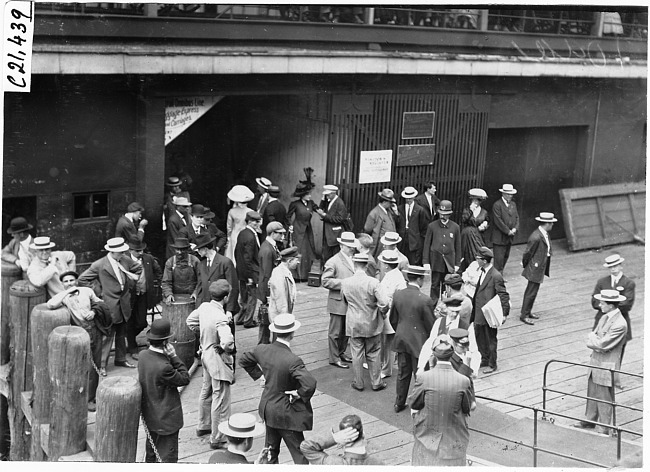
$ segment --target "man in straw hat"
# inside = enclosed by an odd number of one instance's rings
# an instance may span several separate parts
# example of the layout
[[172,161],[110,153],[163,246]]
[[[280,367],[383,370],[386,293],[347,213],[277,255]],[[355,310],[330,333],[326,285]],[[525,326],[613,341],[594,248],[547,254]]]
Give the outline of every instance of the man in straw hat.
[[462,256],[461,249],[460,227],[448,218],[453,213],[451,201],[442,200],[438,210],[440,218],[430,223],[428,227],[423,250],[423,266],[431,271],[431,284],[430,295],[435,305],[440,297],[442,283],[446,274],[458,272]]
[[501,198],[494,203],[492,207],[492,220],[493,224],[492,239],[494,255],[494,265],[497,271],[502,273],[508,260],[512,243],[518,230],[519,220],[516,203],[512,200],[517,191],[511,184],[503,184],[499,190],[501,193]]
[[27,269],[27,278],[35,287],[46,287],[49,298],[64,290],[62,283],[59,279],[60,275],[66,272],[76,270],[76,255],[71,251],[51,251],[55,244],[46,236],[41,236],[33,239],[33,242],[29,246],[35,255]]
[[146,452],[145,462],[151,463],[158,462],[151,443],[155,445],[162,462],[167,463],[178,463],[178,439],[179,431],[183,426],[183,411],[178,387],[189,385],[190,379],[187,368],[177,355],[173,346],[168,342],[172,335],[170,322],[165,318],[154,320],[147,334],[149,348],[141,353],[138,365],[138,376],[142,391],[141,413],[152,439],[145,442]]
[[[264,431],[264,424],[258,423],[255,415],[248,413],[236,413],[218,425],[219,432],[227,439],[227,449],[218,451],[211,455],[208,461],[209,464],[250,464],[245,455],[252,447],[254,437],[261,435]],[[257,463],[260,457],[268,451],[263,448],[260,452]]]
[[281,314],[276,317],[269,328],[276,336],[276,340],[270,344],[258,344],[253,350],[243,354],[239,363],[256,382],[261,377],[264,381],[264,389],[260,399],[259,414],[266,424],[266,445],[269,449],[269,462],[277,465],[280,443],[283,439],[295,464],[308,464],[307,460],[300,451],[300,445],[304,438],[303,432],[313,428],[313,412],[310,400],[316,389],[316,380],[306,368],[301,358],[292,353],[290,344],[295,332],[301,325],[292,314]]
[[364,232],[371,235],[373,239],[373,245],[371,251],[372,256],[376,259],[381,252],[382,248],[379,241],[386,232],[397,232],[396,220],[399,216],[394,193],[391,189],[386,188],[378,193],[379,199],[378,205],[372,209],[368,215],[364,224]]
[[126,212],[118,219],[115,230],[115,237],[122,237],[128,244],[134,242],[142,242],[145,234],[145,227],[149,224],[147,220],[143,218],[144,207],[139,202],[133,202],[128,205]]
[[262,215],[268,203],[269,194],[267,192],[268,188],[273,184],[268,178],[264,177],[259,177],[255,179],[257,186],[257,191],[259,195],[257,202],[251,206],[261,215]]
[[402,192],[401,195],[405,202],[398,207],[399,214],[398,225],[398,232],[403,239],[402,248],[411,265],[421,265],[422,261],[422,252],[423,248],[429,221],[427,211],[418,204],[415,200],[418,194],[417,190],[413,187],[407,185]]
[[[612,289],[616,290],[621,294],[626,297],[625,301],[619,303],[618,307],[627,323],[628,330],[621,351],[621,364],[624,354],[626,345],[632,338],[632,333],[629,315],[634,303],[635,297],[635,282],[623,274],[623,263],[625,259],[616,253],[605,258],[604,267],[609,268],[610,274],[598,280],[594,290],[593,295],[597,294],[604,289]],[[593,329],[595,329],[604,313],[600,309],[600,301],[592,297],[592,307],[597,310],[594,322]],[[617,373],[615,377],[616,386],[621,388],[619,376]]]
[[406,402],[412,376],[416,373],[418,358],[422,346],[427,339],[435,321],[434,309],[435,305],[433,301],[421,291],[426,273],[425,267],[409,265],[403,272],[408,282],[406,288],[398,291],[394,294],[390,316],[390,322],[396,333],[393,344],[393,350],[397,352],[398,368],[398,376],[396,386],[396,398],[393,409],[398,413],[406,408]]
[[414,417],[414,443],[411,464],[415,466],[466,466],[466,453],[469,440],[469,431],[467,418],[476,405],[470,379],[454,370],[450,361],[454,353],[453,343],[447,334],[442,334],[435,339],[433,345],[433,354],[436,359],[436,367],[423,373],[417,377],[413,391],[408,400],[412,410],[416,410]]
[[[136,367],[126,360],[127,347],[126,342],[126,336],[127,324],[132,314],[131,294],[143,270],[143,265],[132,260],[128,253],[129,247],[121,237],[109,239],[103,248],[107,251],[107,255],[92,263],[90,267],[80,275],[78,282],[79,286],[92,287],[94,283],[98,281],[101,292],[101,297],[110,309],[113,325],[111,329],[111,336],[106,337],[103,348],[109,347],[115,337],[115,354],[114,365],[130,368]],[[103,365],[108,361],[107,354],[103,360]]]
[[342,369],[350,368],[345,362],[349,363],[353,360],[345,354],[348,345],[349,339],[346,333],[346,318],[347,306],[341,295],[341,281],[354,275],[354,265],[352,258],[359,243],[353,232],[343,232],[337,240],[341,250],[326,261],[322,277],[322,286],[329,290],[327,305],[327,310],[330,315],[328,331],[329,364]]
[[[409,264],[408,258],[398,249],[399,244],[403,240],[397,232],[386,232],[380,240],[381,245],[385,251],[393,251],[397,254],[398,260],[398,268],[400,271],[406,268]],[[383,265],[380,265],[378,276],[377,276],[380,281],[382,281],[386,274],[385,270],[387,267]]]
[[178,238],[181,237],[181,229],[185,227],[189,224],[189,218],[188,211],[192,204],[187,197],[174,197],[173,202],[175,208],[167,220],[166,226],[167,228],[167,237],[166,260],[173,256],[175,252],[173,245]]
[[521,309],[520,320],[524,323],[530,325],[535,325],[533,320],[539,319],[539,315],[532,312],[533,305],[537,296],[539,288],[544,279],[544,276],[550,276],[550,265],[552,252],[549,232],[552,230],[553,223],[557,221],[553,213],[546,212],[542,212],[535,219],[541,223],[537,229],[532,232],[528,239],[527,247],[522,256],[522,265],[523,267],[522,276],[529,281],[525,290]]
[[24,217],[16,217],[11,220],[7,233],[11,235],[12,239],[2,250],[1,257],[3,261],[13,264],[19,267],[22,271],[26,271],[34,257],[34,251],[29,248],[33,240],[30,231],[34,228]]
[[320,203],[317,211],[323,222],[323,238],[321,262],[321,267],[339,251],[340,246],[337,240],[343,232],[353,230],[348,226],[349,214],[345,204],[342,199],[338,196],[338,186],[328,184],[323,186],[323,197]]
[[[603,367],[607,369],[620,369],[621,351],[624,344],[627,331],[627,323],[619,308],[620,303],[625,302],[627,298],[614,289],[604,289],[593,296],[599,303],[599,307],[603,314],[596,327],[587,337],[587,347],[592,350],[589,364],[595,367]],[[589,369],[587,395],[591,399],[587,399],[585,415],[585,421],[580,421],[572,426],[580,428],[594,428],[599,433],[616,435],[616,431],[604,426],[596,425],[592,422],[611,424],[612,420],[612,405],[606,402],[614,402],[614,388],[611,371],[603,369]]]
[[[385,275],[380,283],[388,298],[389,302],[389,314],[391,309],[394,294],[399,290],[406,288],[406,280],[399,266],[399,258],[396,250],[384,250],[379,256],[379,260]],[[389,319],[385,319],[381,337],[381,377],[386,378],[392,375],[394,356],[392,349],[395,331],[390,323]]]
[[351,387],[362,392],[364,388],[362,363],[364,357],[368,366],[373,392],[385,389],[387,385],[381,378],[381,360],[380,356],[381,338],[389,305],[389,300],[378,280],[367,275],[366,270],[368,259],[367,254],[356,254],[351,257],[354,265],[354,275],[341,281],[341,297],[347,303],[346,320],[346,334],[350,339],[354,380]]
[[163,300],[168,306],[175,301],[175,295],[183,295],[189,298],[195,291],[198,282],[200,261],[196,256],[189,254],[190,248],[190,244],[187,238],[180,237],[169,246],[175,252],[165,263],[161,285]]

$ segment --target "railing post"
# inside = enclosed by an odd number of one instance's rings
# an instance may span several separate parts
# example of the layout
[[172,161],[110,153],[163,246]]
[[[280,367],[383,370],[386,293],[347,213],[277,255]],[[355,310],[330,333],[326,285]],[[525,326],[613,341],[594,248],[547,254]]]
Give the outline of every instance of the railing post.
[[375,8],[365,8],[364,11],[364,23],[368,24],[369,25],[373,25],[374,23],[374,14]]
[[482,9],[480,10],[479,19],[479,30],[483,31],[487,31],[488,29],[488,16],[489,10],[487,9]]
[[534,427],[533,450],[533,467],[537,467],[538,451],[537,452],[538,440],[538,409],[535,407],[533,407],[534,419]]
[[603,33],[604,25],[604,16],[602,12],[595,12],[594,15],[594,22],[593,24],[591,33],[593,36],[602,37]]

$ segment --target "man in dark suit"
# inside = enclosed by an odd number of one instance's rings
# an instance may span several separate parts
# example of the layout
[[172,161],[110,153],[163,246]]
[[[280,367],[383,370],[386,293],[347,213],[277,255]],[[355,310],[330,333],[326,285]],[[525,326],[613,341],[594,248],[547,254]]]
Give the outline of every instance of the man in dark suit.
[[[121,237],[128,243],[142,241],[145,233],[145,228],[148,223],[146,219],[142,218],[142,214],[144,211],[144,207],[137,202],[131,202],[127,208],[127,212],[118,219],[115,231],[115,237]],[[136,224],[138,225],[136,229]]]
[[427,224],[438,218],[438,211],[441,201],[436,195],[436,186],[433,181],[429,181],[426,186],[424,193],[420,194],[415,198],[415,202],[423,208],[425,209],[427,218]]
[[512,243],[515,236],[518,230],[519,220],[516,203],[512,200],[517,191],[511,184],[504,184],[500,190],[502,197],[493,204],[492,211],[493,222],[492,239],[494,255],[494,267],[502,274],[508,260]]
[[232,323],[232,318],[239,310],[238,300],[239,294],[239,285],[235,267],[232,261],[216,252],[214,244],[215,238],[207,234],[200,234],[196,240],[196,249],[202,259],[199,265],[198,282],[193,295],[196,301],[197,308],[203,303],[212,301],[209,289],[211,283],[220,279],[225,279],[230,283],[231,289],[225,309],[226,314]]
[[440,204],[438,211],[440,218],[432,222],[428,226],[423,249],[423,262],[426,269],[431,270],[431,286],[430,295],[435,305],[440,297],[442,283],[446,274],[458,272],[462,255],[461,251],[460,228],[457,224],[449,219],[449,215],[453,214],[451,201],[443,200]]
[[101,298],[109,307],[113,321],[111,332],[104,345],[110,345],[115,337],[115,366],[134,368],[136,367],[126,360],[126,332],[127,324],[132,313],[131,300],[131,292],[133,287],[139,279],[143,269],[141,264],[136,263],[126,254],[129,248],[122,237],[109,239],[104,248],[109,252],[106,256],[92,263],[90,267],[82,273],[78,280],[78,285],[93,288],[93,284],[96,280],[101,288]]
[[504,317],[502,322],[505,323],[510,311],[510,299],[502,275],[492,266],[493,253],[488,247],[481,247],[475,259],[481,269],[473,301],[473,309],[470,324],[474,322],[474,327],[477,346],[481,356],[481,362],[479,368],[485,368],[483,373],[493,373],[497,368],[497,350],[498,346],[497,329],[490,326],[483,312],[482,308],[496,296],[499,297]]
[[166,260],[172,257],[175,253],[174,245],[177,238],[181,237],[180,235],[181,229],[185,227],[189,222],[189,217],[186,211],[191,207],[191,203],[186,197],[174,197],[173,201],[175,205],[175,210],[170,215],[166,223],[167,227],[167,235]]
[[228,245],[228,238],[226,234],[217,227],[213,220],[216,216],[214,212],[210,210],[210,207],[205,207],[206,214],[204,218],[205,225],[209,235],[216,238],[215,246],[215,250],[221,255],[225,255],[226,246]]
[[130,256],[134,263],[143,265],[143,270],[140,275],[133,288],[132,299],[132,314],[127,323],[126,336],[128,352],[134,360],[138,360],[138,346],[136,340],[137,335],[147,326],[147,310],[152,309],[157,303],[161,301],[156,295],[154,289],[154,285],[160,283],[162,278],[162,270],[156,258],[151,255],[143,252],[147,245],[141,241],[129,242]]
[[415,200],[418,192],[415,188],[408,186],[403,191],[401,195],[405,200],[405,203],[399,206],[398,231],[403,240],[401,250],[407,257],[411,265],[422,265],[422,253],[428,226],[430,219],[427,214],[427,210],[420,206]]
[[283,225],[279,222],[273,221],[266,226],[267,238],[261,243],[258,255],[259,266],[258,277],[257,297],[261,302],[259,313],[259,318],[260,322],[258,344],[270,344],[270,339],[268,309],[268,298],[270,294],[269,282],[273,269],[277,264],[280,258],[280,251],[277,244],[282,240],[286,231]]
[[245,369],[254,380],[264,379],[264,389],[261,397],[258,411],[266,426],[266,445],[269,449],[270,463],[277,464],[280,444],[283,439],[296,465],[309,463],[300,451],[300,445],[304,438],[303,432],[313,428],[313,412],[310,400],[315,391],[317,382],[305,367],[303,360],[291,352],[290,343],[300,324],[291,313],[276,316],[269,329],[278,336],[272,344],[259,344],[253,350],[243,354],[239,362],[240,366]]
[[395,332],[395,338],[393,342],[393,350],[397,352],[398,368],[398,376],[396,386],[396,397],[394,409],[397,414],[405,408],[412,375],[416,373],[419,355],[423,345],[429,336],[435,320],[434,310],[435,305],[431,298],[422,293],[421,290],[426,272],[423,267],[409,265],[403,272],[408,280],[407,288],[394,292],[389,321]]
[[[190,219],[190,223],[179,230],[180,237],[187,238],[193,251],[196,251],[196,242],[199,235],[208,235],[211,233],[205,223],[205,217],[208,213],[207,209],[202,204],[195,204],[191,206]],[[218,240],[215,236],[215,249],[218,253],[227,243],[227,236],[219,230],[220,236]]]
[[[138,365],[138,376],[142,391],[142,402],[141,407],[142,415],[162,462],[167,463],[178,463],[178,433],[183,425],[183,415],[181,399],[177,387],[188,385],[190,380],[187,368],[176,354],[173,346],[167,342],[172,335],[170,322],[165,318],[154,320],[147,335],[150,345],[148,350],[142,352]],[[146,462],[154,464],[157,460],[150,442],[146,440]]]
[[259,267],[258,256],[260,245],[258,233],[260,232],[261,220],[261,216],[256,211],[249,211],[246,215],[245,219],[247,226],[239,233],[236,246],[234,251],[242,306],[236,321],[236,324],[242,325],[246,328],[253,328],[257,326],[257,322],[254,320],[255,310],[257,305],[256,286],[257,288]]
[[288,226],[286,215],[286,207],[279,201],[280,189],[278,186],[273,185],[268,188],[268,202],[262,214],[262,227],[266,227],[271,221],[276,221],[282,224],[286,229]]
[[553,227],[553,223],[557,221],[554,217],[554,213],[541,212],[539,216],[534,218],[542,224],[529,236],[527,247],[522,257],[522,263],[523,269],[522,274],[528,281],[524,294],[520,316],[520,320],[526,324],[531,325],[535,323],[532,321],[540,316],[531,312],[540,286],[544,279],[544,275],[550,276],[550,264],[552,252],[549,233]]
[[251,204],[251,208],[254,208],[261,215],[263,214],[265,209],[268,202],[269,195],[267,192],[268,188],[272,185],[272,182],[268,179],[264,177],[259,177],[255,179],[257,184],[257,190],[259,194],[257,201]]
[[380,239],[388,232],[396,232],[397,226],[396,220],[399,216],[394,193],[391,189],[386,188],[378,193],[380,200],[377,206],[370,210],[365,222],[363,230],[373,238],[373,244],[370,251],[373,258],[376,259],[383,249],[380,243]]
[[333,256],[339,251],[340,247],[337,240],[343,231],[352,231],[344,226],[349,216],[345,203],[338,197],[338,187],[331,185],[325,185],[323,188],[323,198],[320,203],[317,211],[323,222],[323,238],[321,262],[321,268]]

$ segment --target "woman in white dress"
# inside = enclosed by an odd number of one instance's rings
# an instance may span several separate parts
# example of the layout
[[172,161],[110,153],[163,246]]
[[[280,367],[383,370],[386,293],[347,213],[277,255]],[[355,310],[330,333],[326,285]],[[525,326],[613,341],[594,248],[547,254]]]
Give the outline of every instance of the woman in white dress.
[[249,209],[246,203],[254,199],[254,194],[248,187],[241,185],[235,185],[227,194],[228,199],[233,202],[233,206],[229,211],[227,217],[227,229],[228,245],[225,254],[236,266],[234,254],[238,236],[242,229],[246,227],[245,217]]

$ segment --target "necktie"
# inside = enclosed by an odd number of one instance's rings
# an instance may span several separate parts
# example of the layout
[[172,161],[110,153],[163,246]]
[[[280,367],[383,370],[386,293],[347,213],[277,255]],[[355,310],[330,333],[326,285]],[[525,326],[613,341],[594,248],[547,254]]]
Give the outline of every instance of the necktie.
[[482,269],[481,270],[478,282],[476,287],[478,291],[478,289],[481,285],[485,275],[485,271],[486,270]]

